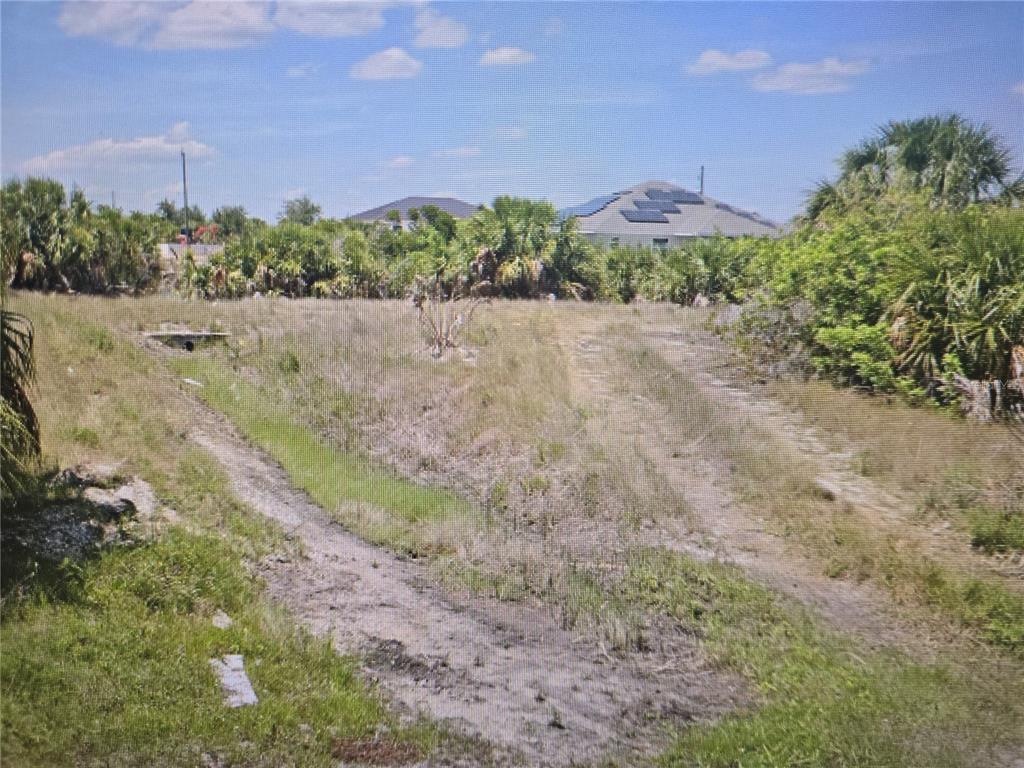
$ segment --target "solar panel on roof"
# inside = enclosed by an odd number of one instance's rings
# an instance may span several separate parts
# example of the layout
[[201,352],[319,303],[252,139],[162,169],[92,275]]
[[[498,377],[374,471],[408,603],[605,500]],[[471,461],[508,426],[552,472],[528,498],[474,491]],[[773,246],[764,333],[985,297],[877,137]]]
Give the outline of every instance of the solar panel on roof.
[[715,203],[715,208],[726,211],[731,213],[735,213],[735,209],[728,205],[723,203]]
[[661,211],[653,210],[627,209],[620,211],[624,218],[631,222],[644,223],[669,223],[668,219]]
[[608,205],[618,199],[620,195],[605,195],[594,199],[580,205],[564,209],[559,212],[559,217],[563,219],[575,216],[578,217],[584,217],[592,215],[604,209]]
[[651,189],[646,191],[646,194],[649,199],[656,200],[672,200],[672,192],[668,190],[656,189]]
[[637,200],[634,204],[637,209],[657,210],[666,213],[680,213],[679,208],[672,201],[666,200]]
[[677,190],[672,193],[671,200],[676,203],[691,204],[703,204],[703,198],[699,195],[695,193],[683,190]]

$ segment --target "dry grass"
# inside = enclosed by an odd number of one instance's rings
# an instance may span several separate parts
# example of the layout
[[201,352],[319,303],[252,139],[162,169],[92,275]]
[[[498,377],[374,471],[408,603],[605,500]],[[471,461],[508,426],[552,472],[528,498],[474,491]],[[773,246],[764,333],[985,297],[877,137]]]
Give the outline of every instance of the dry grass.
[[954,415],[929,408],[912,408],[884,397],[871,397],[848,390],[840,390],[822,382],[772,382],[772,395],[802,412],[808,422],[820,429],[835,447],[853,446],[856,452],[855,465],[863,475],[919,497],[943,486],[952,478],[968,479],[983,486],[995,484],[1021,469],[1021,453],[1024,447],[1007,426],[996,424],[971,424]]
[[[752,519],[764,515],[781,534],[821,564],[823,571],[830,576],[874,581],[890,590],[901,602],[928,606],[946,619],[969,628],[994,644],[1024,654],[1024,595],[1017,584],[997,577],[968,558],[966,539],[961,550],[938,550],[911,524],[880,518],[876,511],[831,495],[817,480],[821,468],[812,457],[798,451],[744,409],[732,409],[709,394],[692,376],[666,362],[657,350],[620,335],[618,351],[619,390],[639,392],[658,404],[682,441],[696,441],[709,460],[718,465]],[[909,423],[918,413],[905,408],[901,417]],[[981,462],[980,456],[968,454],[967,459]],[[877,445],[886,445],[884,438],[874,437]],[[990,443],[976,443],[987,451]],[[936,427],[925,420],[926,429]],[[968,434],[972,427],[961,425]]]
[[[139,339],[139,331],[172,322],[232,332],[229,345],[176,359],[200,363],[223,375],[228,392],[236,382],[252,388],[305,448],[295,455],[299,464],[331,459],[306,473],[322,476],[338,464],[369,472],[386,471],[469,499],[472,515],[424,515],[407,533],[447,583],[507,600],[534,598],[554,606],[566,627],[599,636],[610,649],[624,653],[652,644],[650,633],[668,618],[718,644],[724,658],[767,687],[775,685],[775,668],[811,681],[793,689],[808,718],[731,718],[723,737],[745,749],[785,731],[797,758],[806,759],[805,737],[825,749],[857,749],[842,740],[891,722],[917,684],[904,684],[894,706],[882,700],[892,669],[905,669],[902,660],[885,661],[872,679],[862,723],[847,724],[847,679],[860,680],[857,665],[822,657],[813,628],[803,628],[794,647],[788,624],[763,614],[763,591],[746,599],[744,580],[671,556],[655,567],[636,554],[659,535],[658,523],[670,519],[690,524],[691,511],[666,477],[667,469],[641,420],[621,431],[578,364],[580,335],[593,336],[598,374],[626,402],[652,408],[682,461],[688,450],[700,451],[729,467],[734,491],[820,560],[822,568],[888,583],[903,600],[922,600],[972,627],[992,620],[993,592],[962,581],[954,563],[936,565],[870,523],[869,518],[826,497],[813,481],[815,468],[748,417],[730,413],[640,340],[639,325],[647,319],[697,333],[708,314],[660,306],[630,307],[498,302],[482,309],[464,337],[464,348],[435,362],[417,326],[413,307],[395,302],[250,300],[212,304],[159,297],[142,300],[18,296],[16,305],[37,319],[41,366],[38,401],[53,411],[44,422],[44,443],[63,463],[106,458],[115,442],[129,472],[137,466],[156,477],[186,450],[187,417],[180,409],[181,376],[167,360],[120,342],[109,345],[107,336]],[[397,511],[374,499],[325,498],[338,512],[387,545]],[[974,727],[971,684],[959,679],[951,694],[964,713],[920,711],[923,724],[905,721],[906,733],[925,733],[953,722],[983,742],[984,717]],[[852,415],[844,433],[840,417],[830,429],[836,441],[871,438],[873,419]],[[976,466],[988,467],[987,440],[971,440],[957,447]],[[954,433],[927,414],[922,427],[934,442],[954,440]],[[881,480],[915,488],[928,481],[892,472]],[[945,696],[941,679],[928,683],[927,706]],[[693,739],[717,749],[716,731],[703,729]],[[907,434],[923,412],[899,412]],[[831,714],[824,729],[813,727],[823,701]],[[840,392],[820,414],[849,407]],[[896,457],[902,449],[895,441],[875,450]],[[948,764],[969,764],[955,752]],[[217,525],[213,507],[202,513]]]
[[[193,413],[180,393],[181,382],[160,362],[120,336],[119,327],[134,330],[139,315],[163,313],[152,303],[15,294],[10,304],[35,322],[38,380],[31,393],[40,418],[47,461],[64,466],[82,463],[115,465],[120,475],[139,475],[153,484],[160,502],[174,508],[173,522],[138,546],[117,548],[85,563],[67,565],[60,582],[52,585],[29,573],[18,592],[4,600],[2,622],[3,750],[5,764],[30,766],[234,764],[255,765],[333,765],[332,745],[335,740],[366,740],[383,727],[417,754],[427,753],[438,740],[430,728],[405,729],[390,715],[376,691],[359,677],[357,660],[336,655],[328,643],[298,631],[293,620],[266,599],[251,563],[272,551],[289,552],[283,532],[251,512],[227,491],[228,481],[213,458],[190,444],[186,436]],[[208,659],[228,652],[243,654],[261,703],[256,708],[226,709]],[[228,613],[235,623],[224,631],[210,622],[217,609]]]

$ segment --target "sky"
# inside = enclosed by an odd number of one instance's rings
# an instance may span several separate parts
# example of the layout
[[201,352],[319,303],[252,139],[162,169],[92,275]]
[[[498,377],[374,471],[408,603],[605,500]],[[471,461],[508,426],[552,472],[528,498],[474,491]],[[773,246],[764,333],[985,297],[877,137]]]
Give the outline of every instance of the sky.
[[288,198],[308,194],[328,216],[342,217],[409,195],[453,196],[485,204],[501,193],[546,198],[562,208],[654,178],[696,190],[702,164],[707,195],[785,222],[797,212],[815,181],[835,175],[835,157],[888,121],[953,111],[993,127],[1013,149],[1018,170],[1024,162],[1024,3],[531,3],[67,2],[5,2],[0,3],[0,170],[4,178],[45,175],[83,188],[94,201],[151,211],[164,196],[181,203],[180,151],[189,159],[189,201],[209,212],[221,205],[243,205],[250,213],[273,221]]

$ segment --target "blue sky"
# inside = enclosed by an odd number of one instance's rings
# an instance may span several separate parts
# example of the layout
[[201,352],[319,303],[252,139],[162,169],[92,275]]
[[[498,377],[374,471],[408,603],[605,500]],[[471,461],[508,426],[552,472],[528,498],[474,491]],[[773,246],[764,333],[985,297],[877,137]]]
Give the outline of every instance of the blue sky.
[[218,205],[237,204],[272,220],[288,197],[308,193],[329,215],[342,216],[410,194],[451,195],[476,203],[504,193],[543,197],[565,206],[648,179],[665,179],[695,189],[700,165],[705,165],[707,194],[784,221],[794,214],[814,181],[833,174],[836,155],[886,121],[951,110],[988,123],[1008,140],[1020,166],[1024,160],[1024,11],[1022,3],[915,4],[453,3],[306,4],[278,2],[2,3],[2,175],[48,175],[81,186],[96,200],[149,211],[165,195],[180,202],[180,148],[190,155],[190,201],[209,211]]

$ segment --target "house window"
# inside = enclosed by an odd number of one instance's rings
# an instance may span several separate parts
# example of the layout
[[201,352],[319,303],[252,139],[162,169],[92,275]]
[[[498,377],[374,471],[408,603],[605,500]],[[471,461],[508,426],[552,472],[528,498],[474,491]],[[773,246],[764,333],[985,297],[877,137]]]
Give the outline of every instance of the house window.
[[664,249],[668,247],[668,238],[654,238],[653,241],[654,246],[661,249]]

